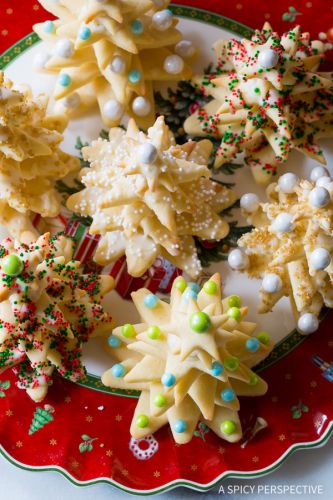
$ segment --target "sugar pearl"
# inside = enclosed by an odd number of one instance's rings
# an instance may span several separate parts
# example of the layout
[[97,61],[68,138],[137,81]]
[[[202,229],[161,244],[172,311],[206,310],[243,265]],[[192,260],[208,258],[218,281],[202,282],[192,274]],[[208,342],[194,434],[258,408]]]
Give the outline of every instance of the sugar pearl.
[[317,166],[312,169],[310,176],[311,181],[315,182],[320,178],[325,176],[327,177],[329,176],[329,172],[328,171],[325,167],[321,166]]
[[103,111],[106,117],[112,120],[119,120],[123,114],[124,110],[123,106],[117,100],[113,99],[110,100],[105,103],[103,110]]
[[172,25],[173,20],[173,16],[171,11],[167,9],[161,11],[159,11],[154,14],[152,18],[152,23],[154,28],[159,31],[165,31],[171,27]]
[[72,81],[72,80],[69,74],[65,73],[63,73],[59,75],[59,80],[58,78],[59,85],[60,85],[64,87],[68,87],[71,85]]
[[195,48],[192,42],[188,40],[182,40],[176,44],[175,49],[175,53],[184,58],[188,58],[192,57],[195,53]]
[[143,22],[137,19],[135,20],[133,20],[131,24],[131,30],[133,34],[137,36],[141,35],[144,31],[144,26]]
[[240,205],[242,209],[249,213],[253,213],[257,211],[259,207],[259,199],[257,195],[253,193],[247,193],[242,196],[240,200]]
[[126,66],[125,60],[120,56],[114,56],[110,64],[110,68],[113,73],[120,74],[124,73]]
[[64,39],[60,39],[57,43],[55,49],[55,53],[60,57],[65,58],[71,58],[74,52],[74,44],[69,40],[65,38]]
[[82,26],[80,29],[78,34],[80,39],[84,41],[86,41],[90,38],[92,33],[91,34],[91,29],[87,26]]
[[178,74],[182,72],[184,68],[184,63],[183,59],[179,56],[175,54],[176,55],[171,55],[165,58],[164,63],[164,69],[167,73],[172,74]]
[[311,253],[310,258],[310,265],[313,269],[318,270],[323,270],[327,268],[331,262],[331,256],[329,252],[329,251],[324,248],[317,248]]
[[282,286],[282,281],[280,277],[277,274],[273,273],[269,273],[264,276],[262,283],[262,289],[266,292],[270,294],[272,293],[276,293],[281,290]]
[[260,66],[266,69],[270,69],[274,67],[275,67],[278,62],[279,58],[279,53],[271,49],[265,49],[260,52],[258,59],[258,62]]
[[247,255],[240,249],[234,249],[229,253],[228,258],[228,262],[231,268],[235,269],[236,270],[242,270],[247,268],[249,264],[249,260]]
[[81,102],[81,99],[78,93],[74,93],[69,96],[65,97],[62,101],[63,106],[68,109],[76,109],[80,106]]
[[321,187],[327,187],[332,181],[331,177],[325,176],[318,178],[316,182],[316,186]]
[[45,32],[50,34],[55,32],[55,25],[53,21],[47,20],[49,21],[45,21],[43,25],[44,32]]
[[314,187],[316,188],[312,189],[309,195],[309,201],[312,206],[316,208],[322,208],[326,206],[330,201],[330,194],[328,190],[326,188],[322,187]]
[[280,213],[273,222],[272,227],[273,230],[279,232],[290,232],[293,228],[293,217],[291,214],[287,213]]
[[133,112],[138,116],[143,117],[148,116],[151,111],[151,105],[149,100],[148,99],[141,96],[138,96],[133,100],[132,107]]
[[154,163],[156,161],[158,153],[156,148],[151,142],[147,142],[141,145],[139,151],[139,161],[147,165]]
[[310,334],[314,332],[318,329],[319,325],[319,321],[317,317],[314,314],[310,313],[306,313],[301,316],[300,317],[298,321],[298,329],[302,334],[306,335]]
[[293,173],[286,173],[280,177],[279,182],[278,180],[278,185],[282,192],[287,193],[293,193],[296,186],[299,180],[298,176]]
[[50,58],[50,55],[46,53],[44,53],[40,52],[42,53],[37,53],[33,61],[33,67],[38,70],[44,69],[46,65]]

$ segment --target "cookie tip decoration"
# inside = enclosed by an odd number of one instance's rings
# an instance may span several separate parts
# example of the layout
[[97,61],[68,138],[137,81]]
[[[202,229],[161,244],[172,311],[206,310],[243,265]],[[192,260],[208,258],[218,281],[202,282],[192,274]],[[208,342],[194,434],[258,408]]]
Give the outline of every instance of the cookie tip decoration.
[[67,202],[68,209],[94,219],[90,230],[92,234],[100,234],[101,238],[94,258],[100,265],[106,265],[122,256],[126,255],[129,274],[137,277],[143,275],[152,264],[157,256],[162,256],[194,278],[200,274],[201,267],[194,238],[206,240],[221,240],[229,233],[229,225],[220,213],[236,201],[236,193],[210,179],[210,171],[207,166],[212,148],[211,142],[205,139],[198,142],[190,141],[182,145],[176,144],[175,137],[165,123],[164,117],[160,116],[146,134],[140,130],[134,120],[130,121],[126,131],[117,127],[110,130],[109,141],[97,140],[90,146],[83,149],[84,158],[91,163],[90,168],[84,169],[81,177],[86,189],[71,196]]
[[122,326],[115,329],[111,334],[122,343],[111,351],[117,362],[101,377],[104,385],[114,388],[142,390],[133,416],[130,431],[133,438],[142,439],[169,424],[175,443],[184,444],[191,440],[199,421],[203,422],[222,438],[230,442],[238,442],[243,435],[238,413],[240,406],[238,396],[259,396],[266,392],[268,384],[250,369],[268,355],[274,345],[266,331],[255,334],[257,324],[246,321],[247,308],[242,305],[240,296],[234,295],[223,299],[220,275],[215,273],[201,288],[197,284],[196,296],[188,296],[187,291],[193,291],[193,283],[187,283],[182,276],[174,280],[169,303],[157,298],[153,308],[147,299],[152,294],[144,288],[131,295],[142,320],[140,324]]
[[136,4],[134,12],[133,2],[126,0],[119,2],[83,2],[40,0],[44,8],[59,19],[36,24],[33,29],[48,46],[48,53],[41,53],[36,56],[35,68],[44,72],[51,72],[58,75],[54,93],[56,101],[56,109],[74,117],[98,104],[103,121],[108,127],[117,126],[125,115],[135,118],[141,128],[145,129],[153,123],[155,116],[155,107],[153,89],[154,82],[190,79],[192,74],[191,65],[198,52],[192,41],[183,39],[182,33],[177,28],[178,21],[168,7],[169,1],[161,2],[141,1]]
[[45,234],[29,245],[15,243],[9,238],[5,239],[0,246],[0,273],[1,277],[0,296],[0,373],[13,367],[17,375],[19,388],[24,389],[36,403],[44,399],[52,382],[52,376],[55,371],[61,376],[75,382],[82,381],[85,377],[85,370],[82,361],[82,346],[90,337],[109,333],[113,326],[112,317],[104,311],[101,303],[102,297],[114,288],[114,281],[112,277],[93,274],[83,274],[79,262],[73,260],[74,245],[71,238],[61,235],[50,238],[49,234]]
[[217,151],[215,163],[216,168],[235,159],[241,153],[245,153],[245,162],[252,170],[255,180],[260,184],[267,185],[276,173],[278,168],[288,159],[290,151],[294,149],[321,163],[325,163],[323,153],[317,142],[319,138],[332,136],[333,97],[332,88],[332,73],[318,71],[319,65],[323,58],[325,47],[319,40],[312,41],[298,26],[279,36],[267,22],[262,31],[257,30],[250,40],[220,40],[214,46],[217,57],[217,65],[213,73],[192,79],[194,84],[204,95],[213,97],[206,105],[196,110],[184,123],[185,132],[194,136],[211,136],[222,141]]
[[238,242],[238,247],[230,252],[228,262],[233,269],[246,273],[251,277],[262,279],[259,297],[259,312],[264,313],[271,311],[275,304],[284,296],[289,297],[299,332],[307,336],[319,328],[319,316],[323,307],[333,308],[333,290],[332,281],[333,277],[332,258],[333,247],[332,226],[333,207],[332,203],[333,191],[333,182],[326,168],[318,166],[311,171],[310,180],[301,179],[293,173],[286,173],[275,183],[270,184],[267,188],[268,203],[253,202],[253,195],[247,194],[241,198],[242,212],[254,229],[240,238]]

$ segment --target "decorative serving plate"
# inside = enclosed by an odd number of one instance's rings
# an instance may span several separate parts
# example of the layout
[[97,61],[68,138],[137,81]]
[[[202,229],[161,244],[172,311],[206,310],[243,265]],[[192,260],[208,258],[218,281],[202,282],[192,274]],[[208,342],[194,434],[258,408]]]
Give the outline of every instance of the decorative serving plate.
[[[105,482],[132,493],[158,493],[181,485],[203,491],[208,490],[224,477],[256,477],[270,472],[280,465],[294,450],[319,446],[327,441],[333,429],[333,333],[330,329],[331,314],[324,318],[319,331],[309,337],[302,337],[293,329],[294,323],[288,300],[281,300],[273,313],[260,317],[254,312],[260,283],[230,271],[224,260],[225,254],[213,248],[205,248],[205,261],[215,263],[204,269],[206,275],[219,270],[226,284],[225,294],[239,294],[251,310],[250,319],[257,321],[261,329],[268,330],[277,344],[271,355],[258,369],[269,385],[269,392],[261,398],[241,398],[241,417],[245,436],[240,443],[230,444],[220,439],[203,424],[199,425],[191,442],[186,445],[176,445],[167,426],[148,439],[139,442],[130,438],[129,429],[138,394],[107,389],[101,385],[100,376],[113,362],[96,339],[85,348],[85,359],[89,374],[85,383],[79,386],[57,377],[44,402],[36,405],[25,393],[16,387],[14,374],[8,371],[0,377],[0,452],[13,464],[29,470],[56,470],[79,486]],[[211,46],[216,39],[234,36],[250,37],[251,29],[221,16],[192,8],[176,6],[172,10],[181,18],[180,26],[186,38],[191,38],[201,48],[201,56],[195,69],[201,72],[214,58]],[[54,76],[35,74],[32,68],[32,59],[44,46],[33,33],[24,38],[0,57],[0,66],[6,69],[7,76],[17,83],[29,82],[35,93],[44,92],[49,93],[54,82]],[[74,145],[78,136],[85,142],[96,138],[103,127],[97,115],[92,115],[71,123],[65,135],[64,148],[71,152],[75,151]],[[224,168],[219,178],[233,184],[238,195],[251,191],[264,197],[264,190],[254,184],[250,170],[243,168]],[[136,320],[134,307],[113,291],[107,299],[107,305],[118,324]],[[294,152],[290,157],[286,170],[295,170],[306,177],[315,163]],[[328,140],[322,142],[328,162],[333,164],[333,146]],[[230,221],[244,227],[244,222],[235,209],[229,213]],[[177,97],[187,100],[180,90]],[[6,234],[2,228],[0,237]]]

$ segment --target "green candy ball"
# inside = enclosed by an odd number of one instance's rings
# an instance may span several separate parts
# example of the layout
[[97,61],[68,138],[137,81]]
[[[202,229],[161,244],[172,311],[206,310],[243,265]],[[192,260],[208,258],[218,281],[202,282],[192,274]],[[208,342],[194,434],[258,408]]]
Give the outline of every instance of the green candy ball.
[[134,328],[132,324],[126,324],[122,326],[122,330],[121,330],[123,335],[127,338],[132,338],[136,336],[136,333]]
[[157,394],[154,399],[154,405],[161,408],[165,406],[167,401],[166,397],[162,394]]
[[253,386],[257,385],[258,381],[258,378],[256,374],[255,373],[251,373],[249,381],[249,385]]
[[187,287],[187,283],[186,282],[183,278],[179,278],[175,283],[175,287],[182,293],[184,292]]
[[209,317],[206,313],[202,312],[196,312],[191,315],[189,320],[191,329],[196,332],[199,333],[203,333],[207,331],[210,327],[211,326],[211,322]]
[[137,427],[142,428],[144,428],[148,426],[149,424],[149,419],[146,415],[142,414],[143,415],[139,415],[136,421],[137,425]]
[[229,297],[228,296],[227,303],[229,308],[240,308],[241,306],[241,300],[239,296],[237,295],[233,295]]
[[262,344],[267,345],[270,343],[270,337],[268,333],[264,331],[257,333],[256,337]]
[[237,307],[231,307],[227,312],[227,314],[229,317],[238,321],[241,319],[241,312],[239,308]]
[[235,422],[231,420],[226,420],[221,423],[220,428],[221,432],[227,435],[231,435],[231,434],[235,433],[237,427]]
[[157,326],[150,326],[148,329],[147,333],[149,338],[155,340],[159,338],[161,333],[160,328]]
[[11,276],[18,276],[22,272],[24,268],[24,264],[20,258],[16,255],[14,254],[10,254],[5,257],[2,260],[1,266],[2,270],[6,275]]
[[223,362],[223,363],[225,367],[228,371],[235,371],[237,370],[239,366],[239,362],[238,358],[233,356],[228,356],[230,357],[225,358]]
[[215,282],[213,281],[208,281],[204,284],[203,289],[207,294],[212,295],[213,295],[217,293],[217,286]]

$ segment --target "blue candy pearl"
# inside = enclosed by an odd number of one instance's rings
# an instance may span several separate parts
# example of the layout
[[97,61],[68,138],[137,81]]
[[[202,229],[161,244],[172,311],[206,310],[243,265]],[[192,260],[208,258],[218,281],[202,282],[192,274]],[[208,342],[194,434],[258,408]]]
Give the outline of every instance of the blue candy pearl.
[[165,372],[167,373],[164,373],[161,379],[162,384],[167,387],[172,387],[174,384],[176,380],[175,376],[171,373]]
[[68,87],[71,83],[71,77],[67,74],[61,74],[59,78],[59,84],[64,87]]
[[84,41],[89,39],[91,35],[91,30],[86,26],[82,26],[79,31],[79,36],[81,40],[85,40]]
[[258,339],[256,338],[251,338],[247,340],[245,346],[246,344],[246,348],[251,352],[255,352],[259,349],[260,345],[260,343]]
[[194,282],[190,282],[189,284],[188,282],[188,287],[197,294],[198,294],[200,290],[200,286],[196,283]]
[[143,32],[144,31],[144,27],[143,23],[139,20],[133,20],[131,24],[131,30],[133,34],[137,35],[141,35]]
[[233,401],[235,397],[235,393],[233,389],[229,388],[225,388],[227,389],[222,390],[221,395],[222,400],[226,401],[227,402]]
[[188,303],[191,297],[195,302],[197,299],[197,293],[190,288],[188,287],[183,294],[183,296],[185,303]]
[[223,372],[224,371],[224,367],[220,362],[216,361],[215,360],[212,364],[211,370],[210,371],[213,376],[220,376]]
[[186,421],[182,419],[177,419],[179,420],[176,420],[173,426],[174,431],[178,433],[182,433],[186,431],[187,427],[187,425]]
[[150,295],[146,295],[144,299],[144,304],[146,307],[151,309],[156,307],[156,306],[158,302],[158,298],[153,294],[148,294]]
[[119,347],[121,343],[120,339],[115,336],[111,335],[108,339],[108,345],[113,348],[117,348]]
[[120,364],[116,364],[112,367],[112,371],[113,375],[117,378],[120,378],[124,376],[126,371],[124,366],[123,365],[119,363]]
[[130,71],[128,75],[128,79],[130,82],[130,83],[134,84],[138,83],[141,79],[141,73],[139,70],[135,69],[134,69]]
[[43,26],[44,32],[49,33],[51,33],[55,31],[55,26],[53,21],[45,21]]

